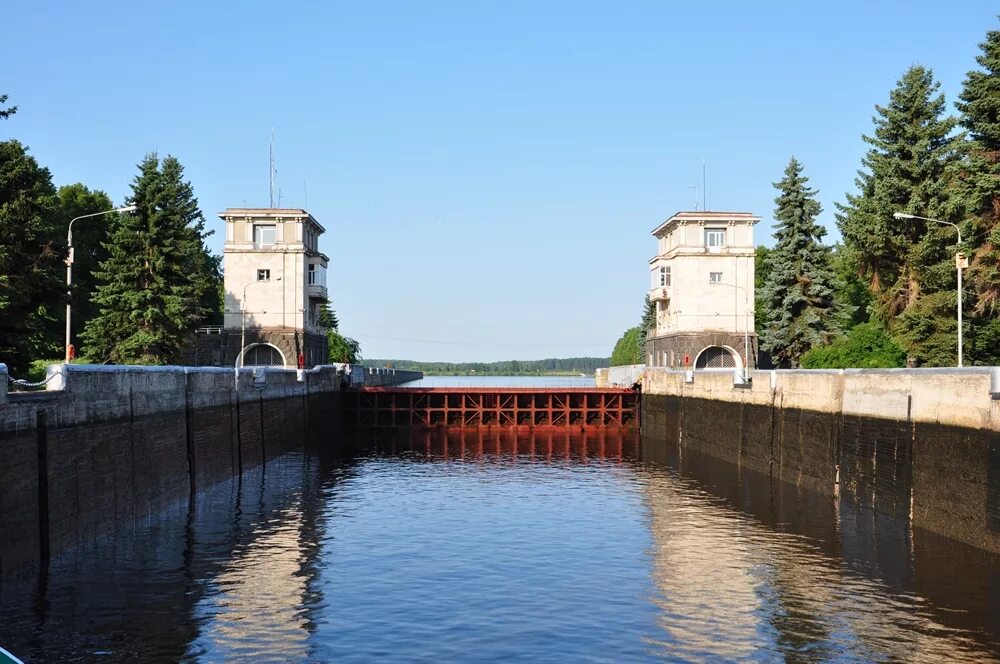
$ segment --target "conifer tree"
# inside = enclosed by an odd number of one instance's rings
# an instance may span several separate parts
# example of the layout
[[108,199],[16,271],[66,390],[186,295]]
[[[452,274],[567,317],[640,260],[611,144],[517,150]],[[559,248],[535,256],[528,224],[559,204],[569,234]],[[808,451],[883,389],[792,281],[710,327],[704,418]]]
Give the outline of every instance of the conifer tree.
[[13,373],[22,373],[26,370],[33,351],[44,344],[48,311],[61,301],[64,286],[61,276],[65,254],[53,240],[54,235],[52,222],[56,207],[55,192],[48,169],[41,167],[20,142],[12,140],[0,143],[0,363],[6,363]]
[[[107,257],[107,252],[102,243],[106,240],[108,232],[108,217],[97,217],[76,222],[73,228],[73,243],[72,336],[75,342],[87,321],[98,312],[90,300],[96,290],[96,281],[93,273]],[[54,237],[63,243],[71,220],[78,216],[107,211],[113,207],[111,200],[104,192],[92,190],[80,183],[58,187],[53,227]],[[65,338],[64,299],[50,305],[45,357],[62,357]]]
[[118,216],[106,247],[109,254],[97,273],[100,283],[93,300],[101,312],[88,322],[83,335],[88,359],[118,363],[161,364],[176,361],[194,329],[210,311],[206,303],[217,297],[218,273],[211,268],[218,264],[202,244],[208,234],[190,183],[183,180],[183,168],[175,158],[168,156],[161,161],[154,153],[142,160],[132,187],[130,202],[139,208],[135,213]]
[[[8,118],[13,115],[17,112],[17,106],[9,106],[5,108],[0,107],[0,119],[4,119]],[[7,102],[8,96],[7,94],[2,94],[0,97],[0,105],[1,105]]]
[[647,295],[644,302],[643,313],[640,326],[641,330],[641,336],[640,343],[644,345],[647,340],[654,335],[656,324],[656,305]]
[[955,222],[956,207],[949,175],[961,154],[962,137],[956,134],[957,119],[945,115],[945,100],[931,71],[919,65],[908,69],[891,92],[887,106],[876,106],[874,135],[863,137],[871,146],[855,181],[859,191],[847,195],[847,203],[839,206],[838,223],[848,250],[857,259],[859,273],[868,283],[874,296],[873,311],[914,361],[932,365],[954,363],[954,343],[949,350],[939,342],[954,331],[955,273],[951,257],[954,252],[954,231],[940,224],[912,219],[894,219],[895,211]]
[[842,323],[839,304],[835,300],[835,279],[829,248],[820,243],[826,231],[815,219],[821,211],[820,203],[815,199],[816,191],[807,187],[808,179],[802,173],[802,165],[793,157],[785,170],[783,179],[773,185],[781,192],[775,200],[776,244],[768,256],[768,273],[761,295],[769,314],[769,324],[762,334],[762,345],[779,365],[798,367],[803,354],[813,347],[827,343],[840,332]]
[[962,114],[961,123],[968,131],[967,158],[960,168],[959,188],[969,219],[965,225],[968,245],[974,248],[968,276],[975,293],[970,333],[972,360],[992,364],[1000,354],[1000,349],[989,350],[991,339],[1000,339],[1000,30],[988,31],[977,60],[981,68],[968,73],[956,106]]

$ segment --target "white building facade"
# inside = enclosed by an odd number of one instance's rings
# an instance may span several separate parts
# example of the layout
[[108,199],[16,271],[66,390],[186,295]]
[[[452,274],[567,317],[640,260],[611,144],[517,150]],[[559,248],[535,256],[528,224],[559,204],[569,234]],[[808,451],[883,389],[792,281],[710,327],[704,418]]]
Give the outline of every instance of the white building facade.
[[313,216],[303,209],[255,208],[229,208],[219,214],[225,224],[225,239],[223,260],[225,297],[223,327],[220,333],[221,361],[214,364],[232,365],[241,362],[247,366],[257,365],[310,367],[328,362],[326,330],[321,324],[321,308],[328,300],[326,278],[329,258],[318,250],[318,240],[325,230]]
[[731,369],[740,366],[756,367],[757,341],[754,326],[754,270],[755,248],[752,229],[761,218],[745,212],[695,212],[677,212],[651,232],[658,242],[657,255],[650,260],[650,283],[649,298],[656,306],[656,326],[646,345],[646,361],[649,366],[707,369]]

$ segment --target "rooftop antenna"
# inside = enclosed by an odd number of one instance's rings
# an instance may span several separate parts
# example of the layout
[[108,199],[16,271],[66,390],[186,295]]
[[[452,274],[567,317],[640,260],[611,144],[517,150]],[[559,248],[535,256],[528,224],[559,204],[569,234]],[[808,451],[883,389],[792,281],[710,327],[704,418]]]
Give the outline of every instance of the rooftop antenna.
[[708,211],[707,202],[707,162],[705,158],[703,158],[703,183],[702,187],[703,205],[703,211]]
[[[276,171],[274,141],[274,130],[272,126],[269,153],[269,207],[274,209],[275,195],[275,186],[277,170]],[[279,201],[280,199],[280,192],[279,194]]]
[[698,211],[699,200],[698,193],[698,186],[694,185],[687,188],[694,191],[694,206],[693,210]]

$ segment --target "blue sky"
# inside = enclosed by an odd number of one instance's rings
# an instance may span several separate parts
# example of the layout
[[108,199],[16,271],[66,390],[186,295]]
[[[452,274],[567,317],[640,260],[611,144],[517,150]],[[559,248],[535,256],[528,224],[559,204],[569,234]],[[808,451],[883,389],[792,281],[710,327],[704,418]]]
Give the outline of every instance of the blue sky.
[[21,110],[0,131],[25,142],[61,185],[79,181],[123,199],[138,162],[147,151],[175,154],[184,165],[215,234],[209,245],[221,252],[221,223],[215,214],[228,206],[268,205],[268,140],[274,127],[283,206],[307,206],[327,229],[320,248],[331,257],[330,287],[344,332],[361,340],[365,356],[441,360],[489,360],[608,354],[622,330],[637,323],[648,278],[646,261],[656,250],[649,231],[675,211],[692,208],[704,160],[708,161],[708,208],[752,211],[763,216],[756,240],[769,245],[774,188],[790,155],[801,159],[824,205],[822,220],[835,236],[833,205],[852,189],[874,110],[909,64],[931,66],[952,103],[987,31],[999,27],[997,4],[989,1],[751,2],[661,2],[477,2],[11,3],[4,10],[5,61],[0,87]]

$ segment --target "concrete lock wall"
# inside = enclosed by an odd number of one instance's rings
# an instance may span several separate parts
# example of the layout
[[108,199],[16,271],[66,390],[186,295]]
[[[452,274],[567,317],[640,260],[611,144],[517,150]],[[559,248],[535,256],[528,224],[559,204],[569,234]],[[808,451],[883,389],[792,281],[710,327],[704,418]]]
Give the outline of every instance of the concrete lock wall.
[[307,432],[314,436],[332,433],[338,424],[341,376],[334,366],[309,370],[243,369],[236,390],[234,370],[211,368],[62,365],[50,368],[51,378],[44,392],[8,392],[6,368],[0,364],[0,534],[0,578],[73,546],[100,538],[112,529],[141,528],[144,519],[174,502],[191,498],[197,489],[232,476],[303,444]]
[[734,372],[686,372],[648,367],[643,376],[642,434],[645,439],[698,450],[778,479],[887,513],[907,518],[912,525],[984,548],[1000,552],[1000,368],[802,371],[755,371],[749,384],[734,382]]

